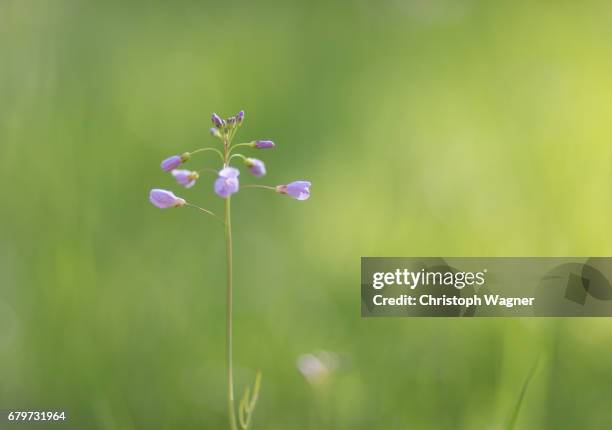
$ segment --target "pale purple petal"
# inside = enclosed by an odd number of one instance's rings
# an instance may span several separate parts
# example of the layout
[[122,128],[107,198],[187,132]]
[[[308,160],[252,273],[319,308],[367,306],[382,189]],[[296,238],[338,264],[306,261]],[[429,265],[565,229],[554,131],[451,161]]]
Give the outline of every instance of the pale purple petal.
[[178,170],[176,169],[172,171],[172,174],[179,184],[187,188],[191,188],[199,177],[199,175],[197,172],[188,170]]
[[149,199],[152,204],[161,209],[163,209],[185,205],[186,201],[183,199],[178,197],[171,192],[166,190],[160,189],[152,189],[149,195]]
[[216,127],[221,128],[225,126],[225,121],[215,113],[214,112],[211,116],[212,123],[216,126]]
[[255,148],[259,149],[263,149],[274,148],[275,146],[274,142],[270,140],[258,140],[256,141],[255,142]]
[[260,160],[252,158],[249,158],[245,160],[245,164],[249,167],[249,169],[254,176],[259,177],[263,176],[267,173],[266,172],[265,164]]
[[235,168],[231,167],[226,167],[221,170],[218,172],[219,177],[228,178],[237,178],[240,174],[239,170]]
[[182,160],[181,156],[175,155],[170,157],[169,157],[161,162],[161,168],[165,171],[171,171],[171,170],[176,168],[177,167],[181,164],[183,160]]
[[311,183],[307,181],[294,181],[286,186],[286,193],[290,196],[298,200],[307,200],[310,196],[310,189]]
[[214,189],[217,195],[223,198],[227,198],[231,195],[235,193],[239,190],[239,181],[237,177],[225,177],[220,176],[216,180],[214,184]]

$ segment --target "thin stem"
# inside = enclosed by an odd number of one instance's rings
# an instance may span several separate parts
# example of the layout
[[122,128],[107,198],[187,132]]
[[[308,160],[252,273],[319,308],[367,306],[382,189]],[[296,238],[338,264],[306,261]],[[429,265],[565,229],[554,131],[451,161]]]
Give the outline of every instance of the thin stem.
[[231,154],[231,153],[235,148],[242,147],[246,146],[253,147],[253,142],[248,142],[244,143],[240,143],[232,146],[230,149],[229,153]]
[[224,220],[215,214],[211,211],[193,204],[187,202],[185,205],[186,206],[194,208],[200,211],[212,216],[216,219],[223,223],[225,222]]
[[273,186],[262,185],[256,184],[251,184],[247,185],[242,185],[241,188],[259,188],[272,190],[277,191],[277,188]]
[[203,168],[196,171],[199,173],[204,172],[208,172],[218,174],[218,170],[211,168]]
[[242,160],[246,160],[248,158],[246,157],[242,154],[237,153],[232,155],[229,158],[230,162],[234,157],[238,157],[244,159]]
[[239,124],[236,124],[234,128],[232,129],[230,133],[229,140],[231,142],[235,136],[240,126]]
[[[226,253],[226,266],[227,270],[226,277],[227,282],[226,293],[226,349],[227,371],[228,410],[230,417],[230,430],[237,430],[234,396],[233,376],[232,337],[233,295],[233,278],[232,273],[233,269],[232,240],[230,200],[229,195],[225,200],[225,231]],[[224,152],[223,157],[224,167],[229,166],[229,159],[230,137],[224,138]]]
[[224,155],[218,149],[214,148],[207,147],[205,148],[200,148],[193,151],[188,154],[192,155],[195,154],[199,152],[208,151],[212,151],[218,154],[222,161],[224,160]]

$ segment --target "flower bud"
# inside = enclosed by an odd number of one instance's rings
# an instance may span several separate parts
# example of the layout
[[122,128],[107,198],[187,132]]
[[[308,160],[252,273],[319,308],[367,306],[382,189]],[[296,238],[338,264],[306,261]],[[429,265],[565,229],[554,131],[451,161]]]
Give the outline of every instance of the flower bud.
[[254,176],[259,177],[264,176],[266,173],[266,169],[264,163],[260,160],[253,158],[246,158],[244,161],[245,164],[249,169]]
[[286,185],[280,185],[276,187],[276,191],[282,194],[286,194],[295,199],[300,200],[307,200],[310,196],[310,189],[311,183],[307,181],[295,181],[291,183]]
[[232,167],[226,167],[220,171],[218,175],[219,175],[214,184],[214,190],[216,194],[223,198],[227,198],[239,190],[239,182],[238,177],[240,173],[239,170]]
[[245,112],[242,110],[235,116],[238,125],[241,125],[244,119]]
[[170,171],[175,168],[179,166],[182,162],[187,160],[183,160],[183,157],[176,155],[169,157],[161,162],[161,168],[165,171]]
[[274,148],[275,146],[274,142],[270,140],[258,140],[253,142],[253,147],[257,148],[258,149],[263,149]]
[[180,170],[174,169],[176,170],[172,170],[172,174],[179,184],[187,188],[191,188],[195,183],[199,176],[198,172],[194,171],[186,170]]
[[219,117],[216,113],[213,113],[211,117],[212,123],[218,128],[223,128],[225,125],[225,121]]
[[166,190],[160,189],[152,189],[149,195],[149,199],[152,204],[161,209],[164,209],[174,207],[178,207],[182,206],[186,204],[185,200],[181,198],[176,196],[171,192]]
[[213,135],[215,137],[220,138],[222,137],[221,133],[219,129],[215,127],[212,127],[210,130],[211,135]]

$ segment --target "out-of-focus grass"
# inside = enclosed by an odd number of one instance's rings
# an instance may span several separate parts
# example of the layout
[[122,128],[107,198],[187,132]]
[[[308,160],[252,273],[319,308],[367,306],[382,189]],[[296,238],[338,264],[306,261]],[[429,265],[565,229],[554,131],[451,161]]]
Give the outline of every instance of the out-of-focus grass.
[[532,366],[532,367],[526,377],[519,393],[517,401],[515,406],[512,410],[508,423],[507,430],[512,430],[515,428],[522,405],[526,394],[533,377],[537,368],[538,361]]
[[[207,132],[211,110],[228,115],[245,108],[247,115],[241,138],[274,138],[278,149],[256,154],[267,162],[269,183],[308,178],[313,182],[311,201],[301,203],[257,190],[243,190],[234,201],[236,261],[236,363],[239,388],[249,384],[260,367],[264,375],[256,428],[497,429],[504,425],[528,368],[539,353],[546,357],[518,418],[516,429],[599,429],[609,426],[610,324],[607,320],[446,320],[412,319],[362,320],[359,316],[359,257],[363,255],[609,255],[610,195],[612,59],[608,39],[612,11],[606,1],[568,2],[400,1],[314,2],[122,2],[6,0],[0,3],[0,225],[0,408],[67,408],[73,428],[223,428],[225,424],[223,345],[224,340],[223,239],[219,226],[192,210],[157,211],[145,200],[149,187],[178,188],[157,167],[163,157],[214,142]],[[312,390],[295,368],[299,354],[323,349],[337,351],[346,364],[324,387]],[[195,188],[180,193],[202,206],[220,207],[207,177]],[[214,156],[193,159],[193,166],[211,165]]]

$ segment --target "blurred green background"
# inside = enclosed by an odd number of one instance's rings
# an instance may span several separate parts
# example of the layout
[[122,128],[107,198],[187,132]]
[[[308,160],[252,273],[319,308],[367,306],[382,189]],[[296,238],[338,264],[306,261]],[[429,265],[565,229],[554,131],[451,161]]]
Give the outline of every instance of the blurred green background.
[[[529,369],[539,355],[541,359],[516,426],[521,429],[602,429],[611,427],[612,323],[607,319],[360,319],[360,256],[599,256],[612,254],[610,238],[612,138],[612,8],[608,1],[493,1],[457,0],[265,1],[261,2],[1,0],[0,15],[0,409],[67,409],[72,429],[226,429],[224,365],[224,245],[221,225],[191,209],[158,211],[146,200],[150,187],[169,188],[193,202],[220,212],[223,202],[212,193],[212,177],[204,176],[194,189],[182,190],[158,166],[169,155],[217,143],[208,133],[210,112],[228,116],[244,108],[247,117],[237,139],[273,138],[278,148],[256,154],[267,162],[268,174],[260,183],[275,184],[297,179],[312,180],[312,199],[302,203],[262,190],[243,190],[233,200],[235,252],[235,359],[238,395],[260,368],[265,376],[254,429],[503,429]],[[321,384],[309,384],[295,365],[301,354],[330,350],[340,357],[340,367]],[[214,155],[198,154],[188,167],[217,167]],[[254,181],[243,171],[243,184]]]

